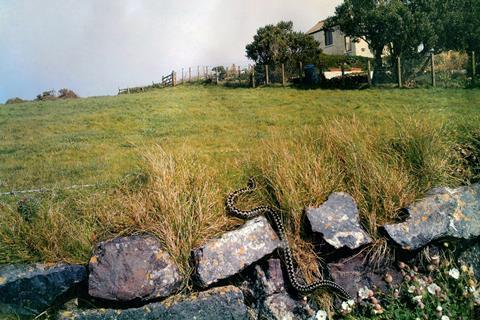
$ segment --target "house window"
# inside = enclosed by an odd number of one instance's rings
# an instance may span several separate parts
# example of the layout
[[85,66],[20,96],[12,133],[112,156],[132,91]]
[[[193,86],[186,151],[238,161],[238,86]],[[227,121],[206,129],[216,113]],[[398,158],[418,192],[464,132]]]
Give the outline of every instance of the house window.
[[333,34],[332,30],[326,30],[324,31],[325,39],[325,45],[328,46],[333,44]]
[[346,36],[345,37],[345,51],[347,52],[351,52],[352,50],[352,41],[350,37]]

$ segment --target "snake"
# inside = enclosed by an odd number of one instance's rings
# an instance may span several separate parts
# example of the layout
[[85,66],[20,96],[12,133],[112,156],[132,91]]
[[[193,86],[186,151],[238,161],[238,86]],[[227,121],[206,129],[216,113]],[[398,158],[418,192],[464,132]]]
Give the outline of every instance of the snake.
[[352,300],[351,296],[344,288],[333,281],[329,280],[317,280],[309,284],[301,284],[296,276],[292,252],[287,239],[285,229],[279,213],[273,208],[269,206],[258,206],[248,210],[242,210],[236,207],[235,203],[239,196],[244,194],[253,192],[256,188],[256,182],[254,178],[249,178],[248,182],[246,187],[229,193],[226,199],[226,208],[228,213],[242,219],[248,219],[256,217],[263,214],[273,222],[277,232],[277,234],[281,243],[280,250],[283,256],[287,271],[288,280],[294,289],[301,294],[307,294],[322,288],[329,288],[334,290],[341,296],[347,300]]

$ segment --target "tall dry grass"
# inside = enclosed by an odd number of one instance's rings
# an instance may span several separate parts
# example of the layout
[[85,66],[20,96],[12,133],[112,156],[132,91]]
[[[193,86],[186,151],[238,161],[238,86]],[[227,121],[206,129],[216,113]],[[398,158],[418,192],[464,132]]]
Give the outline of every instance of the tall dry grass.
[[119,187],[109,201],[100,205],[92,205],[96,200],[87,205],[95,214],[98,220],[98,230],[99,238],[103,239],[118,235],[122,235],[138,233],[149,233],[157,236],[165,248],[172,256],[185,276],[190,274],[189,258],[192,249],[199,246],[207,240],[236,225],[238,221],[225,214],[223,196],[218,185],[215,181],[215,174],[196,159],[188,154],[175,158],[159,147],[155,147],[143,155],[142,173],[129,182]]
[[88,260],[93,241],[92,236],[96,228],[95,221],[89,216],[84,216],[63,202],[57,202],[51,207],[40,207],[36,215],[31,221],[26,221],[12,206],[0,205],[0,264],[38,261],[45,262],[66,262],[75,263]]
[[155,234],[175,260],[184,276],[188,276],[192,271],[189,262],[191,250],[209,239],[235,227],[242,222],[227,215],[224,209],[224,197],[230,188],[243,187],[242,179],[250,175],[259,176],[262,188],[242,202],[245,207],[267,203],[277,208],[282,214],[295,257],[304,275],[310,281],[319,276],[318,256],[310,237],[304,230],[304,208],[322,204],[331,192],[342,191],[350,193],[358,204],[362,224],[376,242],[370,249],[371,259],[377,261],[388,257],[385,240],[379,232],[379,226],[397,220],[399,210],[421,196],[430,188],[440,185],[455,186],[461,179],[455,175],[457,162],[451,135],[441,124],[424,119],[406,119],[400,122],[350,119],[320,121],[315,129],[297,129],[289,134],[276,132],[259,148],[244,156],[245,160],[227,164],[223,169],[208,167],[189,152],[176,152],[175,156],[158,147],[154,147],[143,153],[139,173],[126,178],[113,189],[71,199],[67,198],[56,206],[40,208],[38,216],[31,222],[26,221],[12,208],[5,205],[0,208],[0,263],[13,261],[74,262],[86,262],[96,242],[120,235],[147,233]]
[[311,243],[305,241],[307,235],[303,231],[304,209],[309,206],[317,206],[324,202],[330,193],[337,191],[343,191],[351,194],[358,204],[362,224],[376,242],[370,251],[372,260],[377,262],[388,257],[386,242],[379,233],[379,228],[382,224],[397,221],[399,210],[424,194],[428,189],[438,185],[454,185],[460,183],[454,174],[455,155],[452,151],[452,143],[441,124],[434,124],[426,120],[407,119],[400,123],[392,121],[390,125],[375,125],[374,120],[367,123],[354,119],[321,121],[316,129],[306,129],[287,138],[276,138],[268,142],[258,160],[258,169],[261,173],[267,187],[264,191],[266,200],[283,212],[283,217],[296,258],[305,276],[310,280],[319,274],[316,252]]

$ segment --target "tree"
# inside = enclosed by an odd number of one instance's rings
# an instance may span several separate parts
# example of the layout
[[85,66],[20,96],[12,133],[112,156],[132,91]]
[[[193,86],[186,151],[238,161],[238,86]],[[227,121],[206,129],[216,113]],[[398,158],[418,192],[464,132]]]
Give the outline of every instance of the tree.
[[[382,65],[382,56],[387,48],[392,62],[396,63],[397,57],[424,54],[436,45],[437,39],[433,26],[434,6],[436,0],[345,0],[336,10],[335,15],[327,20],[326,26],[331,28],[338,27],[347,35],[355,39],[362,39],[366,41],[374,53],[375,63],[374,83],[378,82],[381,75]],[[422,47],[421,53],[417,50]]]
[[444,50],[451,50],[466,51],[470,54],[474,51],[480,54],[480,1],[476,0],[437,0],[443,9],[441,17],[436,25],[439,38],[439,43]]
[[266,65],[275,66],[283,63],[287,64],[290,63],[294,64],[301,61],[304,63],[314,63],[318,61],[321,51],[319,47],[320,44],[310,36],[300,32],[293,31],[293,23],[290,21],[287,22],[283,21],[273,25],[268,25],[257,30],[257,34],[254,37],[253,42],[246,46],[246,55],[258,65]]
[[63,88],[58,91],[58,98],[63,99],[74,99],[78,98],[78,95],[73,91],[67,88]]

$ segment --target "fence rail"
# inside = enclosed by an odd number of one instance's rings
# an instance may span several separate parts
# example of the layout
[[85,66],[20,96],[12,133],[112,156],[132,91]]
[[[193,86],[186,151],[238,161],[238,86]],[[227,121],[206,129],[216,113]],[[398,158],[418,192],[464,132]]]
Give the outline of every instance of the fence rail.
[[136,93],[145,92],[152,89],[156,88],[160,88],[173,87],[176,85],[176,75],[174,71],[171,71],[173,72],[165,76],[162,76],[162,81],[158,83],[152,82],[152,84],[147,86],[120,88],[118,90],[118,94],[125,94]]

